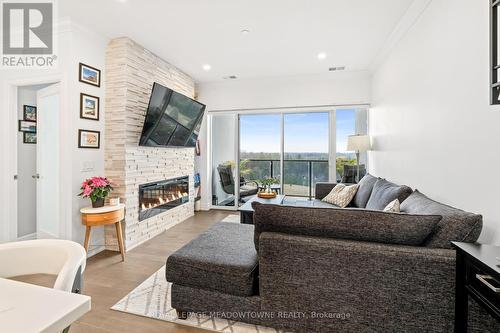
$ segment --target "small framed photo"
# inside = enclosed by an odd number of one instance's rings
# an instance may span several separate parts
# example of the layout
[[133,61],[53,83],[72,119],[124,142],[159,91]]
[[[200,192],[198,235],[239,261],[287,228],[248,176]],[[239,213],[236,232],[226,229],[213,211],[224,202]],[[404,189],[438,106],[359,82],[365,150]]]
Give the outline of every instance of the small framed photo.
[[86,65],[82,63],[79,63],[79,81],[85,83],[95,86],[100,87],[101,76],[101,72],[99,69]]
[[23,120],[28,121],[35,121],[36,123],[37,117],[37,107],[28,105],[24,105],[23,108]]
[[25,132],[36,133],[37,128],[37,124],[35,121],[19,120],[19,126],[18,130],[21,132]]
[[81,148],[86,148],[99,149],[100,147],[100,131],[84,130],[80,129],[78,133],[78,147]]
[[98,121],[99,119],[99,97],[94,96],[81,93],[80,96],[80,118],[85,119],[95,120]]
[[24,132],[23,135],[23,143],[26,144],[36,144],[37,142],[37,135],[36,133],[28,132]]

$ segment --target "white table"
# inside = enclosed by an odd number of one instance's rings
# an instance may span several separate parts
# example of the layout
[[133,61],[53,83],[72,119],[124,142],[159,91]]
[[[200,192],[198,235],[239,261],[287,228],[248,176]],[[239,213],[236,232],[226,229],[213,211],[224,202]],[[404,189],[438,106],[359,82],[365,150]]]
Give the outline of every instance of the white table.
[[37,332],[50,333],[59,333],[89,311],[91,307],[91,298],[88,296],[71,293],[16,281],[0,278],[0,331],[12,333],[33,333]]

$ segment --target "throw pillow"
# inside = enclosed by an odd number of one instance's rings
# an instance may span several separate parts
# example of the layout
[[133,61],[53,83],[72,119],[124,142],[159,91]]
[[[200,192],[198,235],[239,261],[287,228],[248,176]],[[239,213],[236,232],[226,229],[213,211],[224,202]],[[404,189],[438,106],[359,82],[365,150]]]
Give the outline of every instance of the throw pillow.
[[372,192],[374,185],[379,178],[375,177],[368,173],[360,180],[358,184],[359,186],[355,196],[353,200],[354,207],[361,208],[365,208]]
[[398,185],[388,181],[384,179],[379,179],[375,184],[365,209],[374,210],[378,210],[382,211],[390,202],[396,199],[401,203],[412,193],[412,189],[407,186],[403,185]]
[[354,197],[358,188],[358,184],[347,186],[344,184],[337,184],[326,197],[321,200],[323,201],[335,205],[341,208],[345,208],[351,201]]
[[400,203],[398,199],[395,199],[386,206],[383,211],[386,212],[400,212]]

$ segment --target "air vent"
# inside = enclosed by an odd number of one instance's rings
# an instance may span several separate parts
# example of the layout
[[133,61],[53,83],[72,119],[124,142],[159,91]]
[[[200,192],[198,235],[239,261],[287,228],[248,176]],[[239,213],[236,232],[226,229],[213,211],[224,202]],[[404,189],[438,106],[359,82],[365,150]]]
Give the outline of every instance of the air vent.
[[346,67],[344,66],[340,66],[336,67],[331,67],[330,66],[329,71],[342,71],[346,69]]
[[222,78],[225,79],[231,79],[232,80],[237,79],[237,76],[233,75],[229,75],[231,76],[226,76]]

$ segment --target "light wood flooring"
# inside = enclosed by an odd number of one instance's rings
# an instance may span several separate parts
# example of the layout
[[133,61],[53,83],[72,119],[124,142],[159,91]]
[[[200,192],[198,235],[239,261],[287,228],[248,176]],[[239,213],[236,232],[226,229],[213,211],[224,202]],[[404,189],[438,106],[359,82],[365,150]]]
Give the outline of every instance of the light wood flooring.
[[[130,251],[126,253],[125,262],[121,262],[120,252],[104,251],[88,259],[84,277],[83,294],[91,296],[92,300],[92,310],[71,326],[70,333],[130,333],[134,332],[169,333],[203,333],[208,331],[143,317],[111,310],[112,306],[165,264],[167,257],[209,227],[234,212],[218,211],[214,210],[207,212],[201,212]],[[44,285],[49,285],[54,282],[52,277],[34,276],[18,278],[19,280]]]

